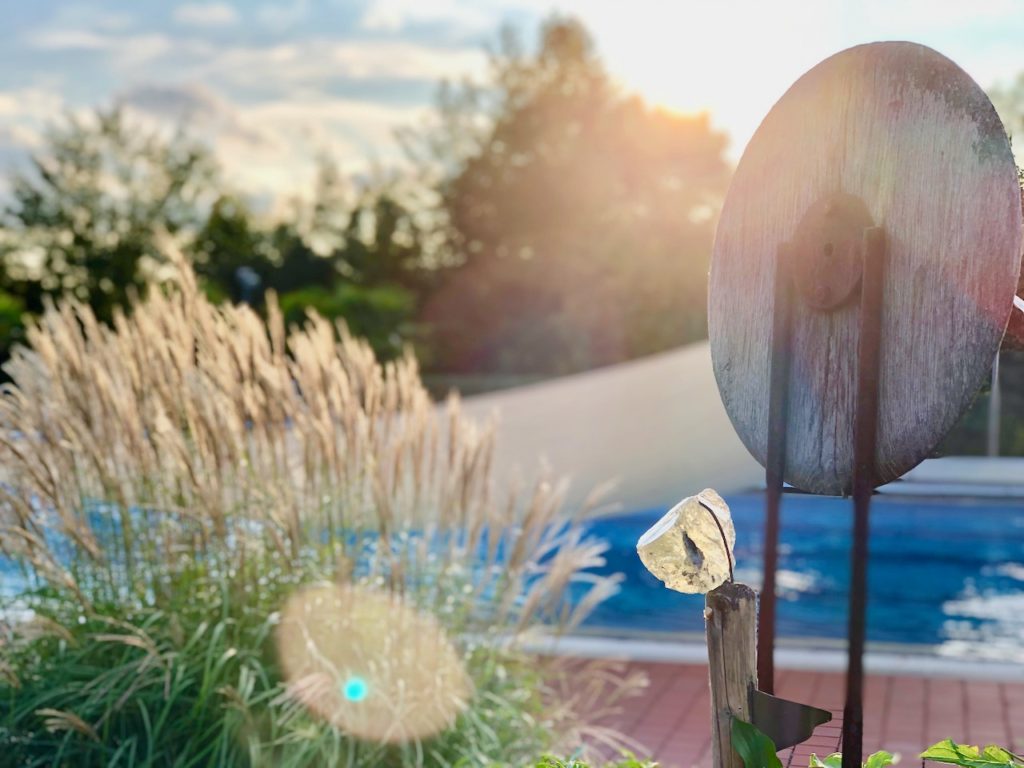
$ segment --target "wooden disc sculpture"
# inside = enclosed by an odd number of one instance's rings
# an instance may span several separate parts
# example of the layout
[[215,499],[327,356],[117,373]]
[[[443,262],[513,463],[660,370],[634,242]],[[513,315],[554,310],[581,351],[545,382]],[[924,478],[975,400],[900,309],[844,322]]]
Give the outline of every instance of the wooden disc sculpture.
[[854,47],[828,58],[801,77],[769,112],[745,150],[727,196],[718,227],[711,270],[709,321],[713,364],[724,405],[741,440],[762,465],[766,462],[775,283],[780,265],[792,282],[784,478],[795,487],[815,493],[844,494],[852,491],[856,376],[860,308],[857,300],[865,229],[879,227],[884,237],[875,486],[894,480],[928,456],[969,406],[988,373],[1006,327],[1021,266],[1021,192],[1006,133],[986,95],[964,71],[936,51],[913,43],[887,42]]
[[853,494],[854,516],[851,553],[846,692],[842,740],[844,768],[861,768],[863,725],[863,660],[866,630],[869,511],[873,488],[895,479],[927,457],[969,406],[992,366],[1008,323],[1021,270],[1022,202],[1016,169],[1005,130],[985,94],[958,65],[929,48],[904,41],[861,45],[833,55],[802,76],[769,112],[745,150],[725,201],[716,236],[710,277],[709,328],[714,370],[724,405],[741,440],[766,469],[764,574],[757,631],[757,683],[763,692],[772,693],[779,513],[784,480],[798,488],[820,494]]

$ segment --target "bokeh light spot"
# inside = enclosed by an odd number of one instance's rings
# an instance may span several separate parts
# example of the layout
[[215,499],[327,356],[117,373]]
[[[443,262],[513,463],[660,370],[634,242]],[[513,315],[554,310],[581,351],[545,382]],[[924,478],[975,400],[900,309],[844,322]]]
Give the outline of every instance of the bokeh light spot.
[[432,614],[422,611],[399,595],[361,585],[317,584],[304,587],[290,596],[283,607],[275,633],[281,667],[291,697],[308,707],[311,713],[349,735],[363,740],[397,744],[427,738],[452,727],[473,696],[474,688],[460,650],[449,641],[443,627]]
[[363,701],[368,696],[368,684],[363,678],[356,676],[347,679],[344,684],[343,689],[343,694],[348,701],[357,702]]

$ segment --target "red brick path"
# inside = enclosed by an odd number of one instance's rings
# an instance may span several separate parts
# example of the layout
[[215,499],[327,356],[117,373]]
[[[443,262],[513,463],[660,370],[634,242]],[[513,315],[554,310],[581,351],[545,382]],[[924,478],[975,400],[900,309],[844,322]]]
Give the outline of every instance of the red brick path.
[[[885,675],[867,677],[865,697],[865,755],[882,748],[902,755],[901,765],[910,768],[920,763],[916,756],[928,745],[947,737],[961,743],[996,743],[1019,751],[1024,750],[1024,683],[1009,683]],[[664,768],[703,768],[710,765],[709,697],[706,667],[694,665],[638,662],[634,665],[647,673],[651,684],[644,695],[632,700],[611,725],[647,747],[641,753],[657,759]],[[789,699],[811,704],[833,711],[834,720],[818,728],[810,741],[782,754],[784,766],[806,768],[810,753],[827,754],[839,750],[842,714],[843,676],[837,673],[784,670],[777,672],[776,695]]]

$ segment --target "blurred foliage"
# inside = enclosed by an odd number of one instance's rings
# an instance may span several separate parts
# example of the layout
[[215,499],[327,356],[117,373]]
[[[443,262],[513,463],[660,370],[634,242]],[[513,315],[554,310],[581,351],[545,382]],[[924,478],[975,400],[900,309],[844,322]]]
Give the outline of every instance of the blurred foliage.
[[554,18],[542,27],[537,48],[528,52],[516,35],[508,31],[491,53],[489,71],[483,82],[443,86],[432,126],[404,138],[414,167],[400,177],[355,182],[344,177],[330,158],[323,158],[309,198],[272,219],[249,208],[245,196],[227,187],[209,151],[182,133],[170,135],[135,126],[120,109],[96,111],[91,117],[68,116],[51,130],[29,169],[12,179],[13,199],[3,216],[0,327],[7,344],[17,337],[19,311],[41,312],[47,298],[73,292],[105,322],[163,273],[158,241],[166,231],[183,247],[211,298],[261,305],[266,289],[275,291],[294,322],[309,308],[345,321],[387,360],[413,342],[428,373],[558,375],[664,350],[704,336],[706,279],[715,218],[729,178],[725,136],[711,128],[707,115],[683,116],[652,108],[618,90],[604,70],[584,29],[576,21]]
[[91,118],[67,117],[48,132],[45,149],[33,158],[30,170],[12,177],[12,200],[3,214],[0,238],[0,357],[6,358],[11,344],[21,339],[23,312],[40,313],[47,300],[69,293],[89,305],[100,320],[108,322],[162,274],[161,236],[171,235],[181,243],[192,260],[210,298],[262,306],[265,290],[275,290],[289,309],[289,319],[300,321],[307,306],[330,318],[348,321],[353,331],[370,339],[379,358],[392,359],[417,337],[416,311],[427,281],[422,268],[422,235],[396,181],[377,181],[349,190],[329,157],[321,159],[312,202],[298,205],[284,221],[266,221],[249,209],[241,196],[228,191],[210,152],[181,133],[169,136],[144,130],[116,109],[96,111]]
[[162,230],[174,235],[195,226],[200,219],[202,202],[210,193],[215,168],[206,150],[181,135],[166,139],[139,130],[128,122],[120,110],[97,111],[90,119],[69,115],[46,133],[46,151],[33,157],[29,172],[12,175],[11,200],[2,216],[3,234],[0,244],[3,267],[0,288],[7,298],[3,303],[0,351],[6,356],[15,328],[14,315],[20,308],[37,314],[47,298],[70,293],[90,305],[100,319],[111,321],[115,308],[124,306],[129,296],[142,290],[157,275],[160,257],[155,241]]
[[[1000,355],[999,379],[1000,383],[999,456],[1024,456],[1024,351],[1003,351]],[[985,455],[987,451],[989,414],[991,403],[991,385],[989,382],[982,390],[970,408],[945,438],[937,451],[937,455]]]
[[716,216],[731,173],[724,155],[727,137],[711,128],[708,115],[684,116],[651,107],[618,91],[595,54],[586,32],[577,22],[554,18],[542,28],[536,52],[526,53],[517,36],[508,32],[491,58],[488,82],[446,87],[440,95],[436,125],[406,142],[416,161],[434,171],[450,272],[431,294],[423,316],[433,328],[438,364],[448,372],[566,373],[657,352],[703,337],[706,332],[706,279]]
[[415,336],[415,328],[411,320],[415,308],[413,295],[399,287],[385,285],[366,288],[348,283],[343,283],[331,289],[314,286],[296,290],[284,295],[280,304],[287,323],[298,324],[304,320],[309,310],[314,310],[323,317],[344,318],[351,332],[366,339],[373,348],[392,351],[391,358],[400,348],[400,339]]

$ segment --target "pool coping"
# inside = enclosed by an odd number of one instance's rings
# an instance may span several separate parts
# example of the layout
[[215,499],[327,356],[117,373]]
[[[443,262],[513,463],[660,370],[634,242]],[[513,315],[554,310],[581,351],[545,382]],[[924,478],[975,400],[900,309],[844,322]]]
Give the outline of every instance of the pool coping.
[[[1008,661],[956,658],[938,654],[934,646],[899,646],[895,644],[869,645],[865,657],[865,669],[868,674],[985,680],[1008,682],[1024,681],[1024,664]],[[703,665],[707,664],[707,650],[703,641],[689,636],[677,641],[585,635],[568,636],[540,635],[532,637],[525,645],[528,651],[547,655]],[[827,672],[843,672],[846,668],[846,655],[844,649],[786,644],[775,649],[775,668]]]

